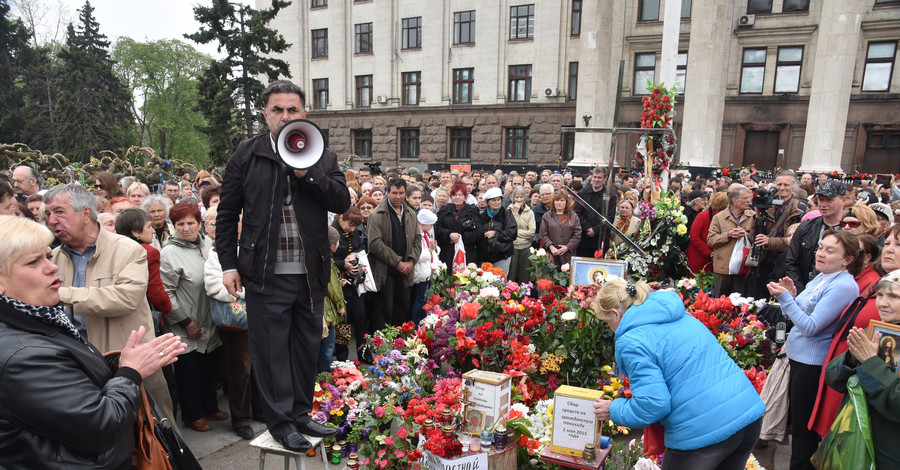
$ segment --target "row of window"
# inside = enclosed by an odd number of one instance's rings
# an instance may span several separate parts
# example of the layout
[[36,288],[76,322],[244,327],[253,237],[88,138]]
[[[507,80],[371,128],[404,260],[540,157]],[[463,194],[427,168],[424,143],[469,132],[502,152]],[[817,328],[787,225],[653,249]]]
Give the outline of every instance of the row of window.
[[[505,158],[511,160],[528,160],[529,127],[507,127],[503,129]],[[452,160],[470,160],[472,151],[472,127],[449,127],[448,132],[448,158]],[[420,132],[419,128],[399,128],[399,146],[398,151],[400,159],[420,159],[420,146],[419,142]],[[351,134],[353,152],[361,158],[372,158],[372,129],[352,129]],[[574,148],[574,138],[569,138],[563,143],[564,151],[569,152]]]
[[[529,102],[531,97],[532,65],[509,65],[508,93],[507,102]],[[472,104],[474,89],[474,68],[460,68],[452,70],[452,104]],[[401,93],[400,104],[409,106],[419,105],[420,99],[422,76],[420,71],[401,73]],[[360,75],[355,77],[355,107],[371,107],[373,100],[373,75]],[[312,79],[313,91],[312,110],[326,110],[329,100],[329,80],[326,78]],[[577,94],[578,62],[569,62],[568,100],[576,100]]]

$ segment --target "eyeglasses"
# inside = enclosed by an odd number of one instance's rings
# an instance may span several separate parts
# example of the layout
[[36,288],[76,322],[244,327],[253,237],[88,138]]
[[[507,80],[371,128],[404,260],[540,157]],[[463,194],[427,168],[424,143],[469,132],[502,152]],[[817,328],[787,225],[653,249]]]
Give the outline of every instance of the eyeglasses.
[[373,206],[365,205],[358,208],[362,211],[363,210],[372,210],[373,208]]
[[842,221],[842,226],[843,226],[851,228],[856,228],[860,226],[862,222],[856,221]]

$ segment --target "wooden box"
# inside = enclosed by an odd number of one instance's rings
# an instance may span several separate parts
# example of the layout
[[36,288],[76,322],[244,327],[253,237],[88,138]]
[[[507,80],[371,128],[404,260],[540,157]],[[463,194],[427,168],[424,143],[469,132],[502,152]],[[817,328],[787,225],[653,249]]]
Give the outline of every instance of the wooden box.
[[473,370],[463,374],[464,388],[470,390],[470,400],[475,403],[469,405],[469,409],[481,411],[485,414],[484,423],[485,427],[490,427],[499,422],[505,421],[509,413],[511,400],[511,376],[507,374],[477,370]]

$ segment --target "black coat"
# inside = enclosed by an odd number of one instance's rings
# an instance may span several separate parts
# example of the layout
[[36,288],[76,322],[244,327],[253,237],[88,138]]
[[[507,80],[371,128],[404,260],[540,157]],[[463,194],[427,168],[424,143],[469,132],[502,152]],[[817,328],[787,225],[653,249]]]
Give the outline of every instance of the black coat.
[[496,235],[490,239],[482,237],[478,245],[479,255],[479,259],[481,263],[487,262],[494,263],[503,260],[512,256],[513,252],[513,242],[516,238],[517,234],[517,224],[514,216],[508,210],[501,207],[499,211],[493,218],[489,217],[486,210],[481,212],[480,216],[483,232],[487,232],[492,230],[496,231]]
[[[218,211],[216,249],[224,271],[237,269],[244,287],[255,292],[270,294],[271,290],[267,282],[274,274],[282,213],[283,202],[287,196],[291,198],[298,223],[309,285],[313,299],[324,299],[330,277],[331,252],[327,237],[328,211],[341,215],[349,208],[350,198],[345,179],[337,164],[336,154],[328,149],[303,178],[297,178],[291,170],[286,171],[274,151],[268,133],[241,142],[227,163]],[[237,223],[242,210],[244,215],[241,239],[237,238]]]
[[340,236],[339,242],[337,250],[333,254],[334,262],[341,272],[345,272],[345,259],[351,253],[356,253],[367,249],[367,236],[361,225],[347,235],[345,235],[336,217],[332,225],[338,232]]
[[799,295],[805,288],[807,283],[815,276],[811,274],[815,268],[815,255],[823,229],[825,225],[823,218],[819,216],[802,222],[795,231],[788,249],[785,261],[785,274],[792,279]]
[[440,248],[440,260],[447,265],[448,269],[452,269],[452,263],[455,252],[454,245],[449,238],[450,233],[460,233],[466,250],[466,263],[472,263],[479,264],[477,249],[479,242],[483,237],[484,230],[481,224],[479,210],[474,206],[464,204],[461,210],[457,210],[454,204],[448,203],[439,210],[437,216],[437,221],[434,225],[435,237]]
[[0,303],[0,467],[7,469],[130,469],[134,440],[134,426],[141,399],[139,386],[142,377],[132,368],[120,368],[114,373],[96,349],[85,345],[59,328],[29,316],[4,303]]
[[[601,237],[603,237],[603,246],[607,246],[610,232],[597,214],[576,202],[573,209],[578,216],[581,223],[582,233],[579,249],[587,250],[592,253],[599,248]],[[608,195],[606,184],[598,191],[594,191],[592,186],[588,185],[577,194],[593,208],[604,215],[611,223],[617,213],[617,197],[615,193]],[[593,229],[595,236],[591,237],[587,235],[587,229]],[[606,212],[603,211],[603,203],[606,199]]]

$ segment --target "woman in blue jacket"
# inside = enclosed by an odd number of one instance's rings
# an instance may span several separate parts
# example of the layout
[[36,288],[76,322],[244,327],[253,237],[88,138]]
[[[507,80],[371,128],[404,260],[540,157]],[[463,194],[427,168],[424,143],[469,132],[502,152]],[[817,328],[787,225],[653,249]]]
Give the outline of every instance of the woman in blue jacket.
[[622,373],[630,379],[632,399],[598,400],[594,405],[594,412],[601,419],[610,419],[618,425],[641,429],[657,422],[665,428],[666,453],[663,458],[663,470],[676,469],[743,469],[759,435],[765,407],[749,380],[702,323],[686,313],[681,298],[675,293],[662,291],[651,293],[648,284],[611,281],[604,284],[594,302],[595,314],[615,332],[616,360]]

